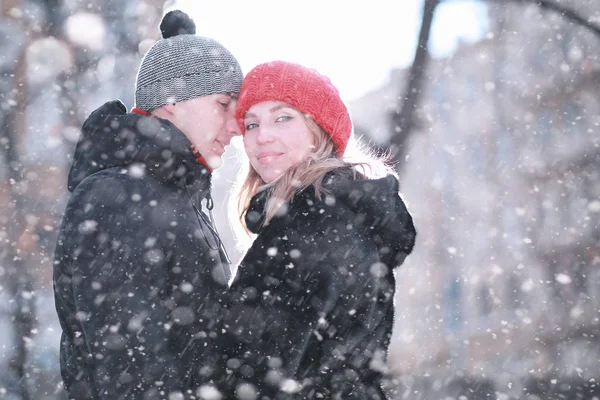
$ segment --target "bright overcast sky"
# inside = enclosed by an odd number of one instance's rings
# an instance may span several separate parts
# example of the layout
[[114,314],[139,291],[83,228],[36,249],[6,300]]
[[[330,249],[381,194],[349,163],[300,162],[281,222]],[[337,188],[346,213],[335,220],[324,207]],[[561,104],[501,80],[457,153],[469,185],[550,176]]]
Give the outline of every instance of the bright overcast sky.
[[[408,66],[412,60],[418,35],[422,9],[422,0],[297,0],[293,1],[277,0],[174,0],[167,9],[179,8],[190,14],[195,21],[198,35],[213,37],[229,49],[239,61],[245,74],[257,64],[278,59],[297,62],[316,69],[329,76],[347,102],[384,83],[388,79],[390,68]],[[432,32],[430,47],[434,56],[441,57],[452,53],[458,40],[472,42],[482,37],[487,29],[486,8],[480,1],[455,1],[438,6]]]

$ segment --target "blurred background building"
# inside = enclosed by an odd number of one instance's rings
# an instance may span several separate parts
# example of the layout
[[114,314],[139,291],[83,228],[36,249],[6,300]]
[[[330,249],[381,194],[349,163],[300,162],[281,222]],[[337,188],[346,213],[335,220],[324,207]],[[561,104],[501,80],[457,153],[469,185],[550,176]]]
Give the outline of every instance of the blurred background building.
[[66,178],[81,125],[89,112],[108,99],[119,98],[129,104],[133,103],[133,84],[141,56],[160,37],[156,27],[162,17],[162,1],[146,0],[122,1],[2,0],[0,6],[0,121],[2,127],[0,139],[0,311],[0,399],[62,399],[58,352],[60,332],[55,310],[52,288],[52,254],[68,194],[66,188]]
[[[428,68],[422,104],[418,111],[418,127],[411,140],[402,181],[402,191],[416,217],[419,234],[416,250],[405,267],[398,271],[396,339],[390,350],[392,366],[402,378],[403,398],[441,398],[451,381],[462,382],[481,398],[495,398],[497,391],[513,398],[548,392],[580,393],[597,396],[600,365],[599,319],[600,229],[600,61],[596,51],[600,38],[554,13],[541,11],[537,5],[514,4],[489,7],[490,33],[478,43],[464,46],[448,59],[434,60]],[[385,143],[391,134],[389,120],[406,79],[406,70],[392,70],[388,84],[350,103],[357,128],[376,143]],[[600,18],[600,3],[568,2],[584,15]]]
[[[392,395],[398,399],[586,399],[599,398],[600,212],[600,35],[532,1],[491,1],[487,4],[486,34],[475,42],[465,41],[452,54],[430,60],[406,157],[402,161],[401,184],[403,195],[414,215],[419,234],[415,251],[397,273],[396,324],[390,352],[390,366],[398,378]],[[66,177],[81,124],[89,112],[108,99],[121,98],[129,108],[133,105],[133,84],[141,56],[158,38],[157,26],[166,5],[162,0],[101,1],[49,0],[0,0],[0,126],[0,257],[0,399],[60,399],[61,392],[58,359],[59,331],[52,294],[52,250],[66,201]],[[406,84],[408,68],[390,70],[388,82],[348,102],[361,140],[384,148],[394,131],[390,120]],[[227,164],[214,175],[216,215],[224,242],[236,260],[242,257],[228,224],[227,195],[242,160],[239,141],[226,152]],[[554,0],[600,27],[600,4],[595,0]]]

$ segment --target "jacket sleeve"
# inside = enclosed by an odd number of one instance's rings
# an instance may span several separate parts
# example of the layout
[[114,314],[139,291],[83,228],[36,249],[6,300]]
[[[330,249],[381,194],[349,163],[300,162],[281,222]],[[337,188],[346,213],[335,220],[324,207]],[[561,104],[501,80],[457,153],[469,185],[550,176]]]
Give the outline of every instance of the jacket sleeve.
[[169,268],[165,250],[161,246],[157,231],[148,229],[147,201],[132,202],[128,183],[121,177],[98,179],[91,177],[79,185],[73,194],[66,211],[55,259],[55,294],[57,308],[63,329],[63,345],[65,352],[61,349],[61,367],[67,391],[76,399],[75,386],[80,393],[97,393],[89,398],[109,399],[136,398],[167,398],[170,392],[181,390],[175,355],[171,353],[168,344],[168,334],[171,324],[168,296],[169,290]]
[[306,390],[310,391],[311,385],[326,391],[321,395],[351,399],[372,398],[381,394],[381,378],[385,360],[393,316],[394,279],[393,270],[382,263],[376,244],[367,230],[351,223],[351,216],[344,213],[342,207],[335,210],[326,210],[323,217],[313,222],[300,222],[299,227],[289,235],[290,253],[295,252],[294,269],[307,272],[300,278],[306,295],[304,301],[312,315],[309,321],[302,321],[303,325],[312,327],[308,332],[299,326],[296,332],[304,332],[302,337],[290,339],[296,344],[294,362],[290,367],[296,370],[295,374],[311,381]]

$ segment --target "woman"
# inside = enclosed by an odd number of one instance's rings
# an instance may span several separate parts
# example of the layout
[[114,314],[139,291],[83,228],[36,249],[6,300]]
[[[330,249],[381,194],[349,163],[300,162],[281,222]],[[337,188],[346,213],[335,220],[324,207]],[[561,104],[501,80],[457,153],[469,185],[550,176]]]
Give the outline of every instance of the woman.
[[378,163],[349,163],[343,157],[353,129],[350,116],[336,89],[326,77],[313,70],[292,63],[277,61],[256,66],[244,79],[235,114],[244,133],[244,144],[250,163],[249,172],[240,188],[241,221],[246,229],[257,236],[241,262],[234,280],[217,347],[227,365],[221,383],[225,391],[236,392],[239,398],[277,399],[284,398],[365,399],[385,399],[381,384],[385,373],[385,356],[393,326],[394,270],[412,250],[416,234],[411,217],[398,193],[398,182],[392,174],[379,179],[367,179]]

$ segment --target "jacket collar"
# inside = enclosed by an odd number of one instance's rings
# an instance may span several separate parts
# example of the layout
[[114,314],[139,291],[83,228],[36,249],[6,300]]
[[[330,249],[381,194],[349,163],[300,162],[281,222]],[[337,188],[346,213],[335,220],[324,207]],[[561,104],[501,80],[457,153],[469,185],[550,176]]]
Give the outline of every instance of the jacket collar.
[[106,103],[92,113],[85,122],[76,148],[73,162],[68,179],[68,188],[71,192],[88,176],[108,168],[123,167],[123,172],[138,176],[148,173],[164,184],[173,185],[182,188],[187,187],[194,192],[201,191],[208,195],[210,188],[211,174],[208,168],[198,162],[188,139],[177,127],[167,120],[127,112],[126,108],[121,101],[115,100]]
[[[331,172],[324,178],[323,185],[325,193],[332,201],[325,200],[321,201],[316,198],[315,189],[312,185],[296,195],[287,206],[287,212],[280,216],[275,216],[269,224],[273,225],[288,226],[290,221],[297,217],[299,213],[311,209],[333,213],[339,207],[344,207],[352,212],[354,225],[366,228],[377,245],[383,262],[387,265],[400,265],[406,256],[411,253],[415,242],[416,233],[411,216],[399,194],[399,184],[397,179],[391,175],[378,179],[366,179],[360,175],[355,176],[350,168],[342,168]],[[245,217],[246,223],[250,231],[257,234],[263,232],[266,203],[270,194],[270,190],[264,190],[253,197]]]

